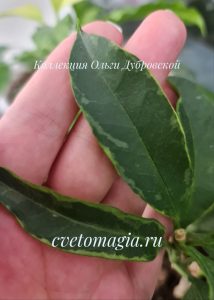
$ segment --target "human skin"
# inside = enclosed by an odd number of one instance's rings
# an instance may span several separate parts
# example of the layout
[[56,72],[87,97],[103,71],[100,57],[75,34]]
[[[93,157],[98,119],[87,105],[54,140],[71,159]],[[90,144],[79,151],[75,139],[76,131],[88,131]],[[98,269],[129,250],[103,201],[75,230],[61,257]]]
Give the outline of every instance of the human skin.
[[[78,109],[71,91],[69,76],[67,70],[38,70],[19,94],[7,112],[0,121],[0,165],[8,168],[27,180],[37,184],[44,184],[61,193],[96,202],[102,202],[119,208],[128,212],[146,217],[156,218],[164,224],[168,233],[171,227],[170,221],[157,213],[139,198],[116,173],[113,167],[98,145],[87,122],[81,116],[72,132],[66,137],[66,133]],[[65,253],[42,244],[23,231],[12,216],[2,207],[0,207],[0,234],[1,238],[0,253],[0,300],[44,300],[48,299],[59,300],[136,300],[150,300],[156,285],[162,262],[163,253],[159,254],[155,260],[146,263],[113,261],[90,257],[85,257]],[[166,10],[156,12],[147,17],[125,45],[124,48],[146,62],[171,62],[175,61],[184,44],[186,37],[185,27],[179,19],[171,12]],[[123,40],[122,33],[111,24],[105,22],[97,21],[84,26],[83,31],[103,36],[121,45]],[[53,62],[68,61],[72,45],[76,36],[72,34],[61,43],[50,55],[47,60]],[[171,101],[175,103],[175,96],[166,82],[167,70],[153,70],[153,74],[160,83]]]

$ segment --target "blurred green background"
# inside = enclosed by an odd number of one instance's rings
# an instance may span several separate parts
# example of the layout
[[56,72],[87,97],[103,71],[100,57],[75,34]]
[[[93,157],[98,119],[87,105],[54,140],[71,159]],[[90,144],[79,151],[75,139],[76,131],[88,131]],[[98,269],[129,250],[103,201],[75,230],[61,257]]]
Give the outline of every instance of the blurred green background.
[[149,13],[158,9],[171,9],[183,20],[188,29],[188,39],[185,47],[180,57],[182,67],[179,71],[180,75],[189,77],[214,91],[214,0],[161,0],[157,1],[133,0],[65,0],[61,1],[57,0],[43,1],[36,0],[32,1],[11,1],[0,4],[0,115],[4,112],[10,102],[14,99],[15,95],[32,74],[34,65],[36,60],[43,60],[63,38],[67,36],[75,29],[77,18],[82,25],[96,19],[110,20],[121,25],[126,39],[131,35],[138,25]]

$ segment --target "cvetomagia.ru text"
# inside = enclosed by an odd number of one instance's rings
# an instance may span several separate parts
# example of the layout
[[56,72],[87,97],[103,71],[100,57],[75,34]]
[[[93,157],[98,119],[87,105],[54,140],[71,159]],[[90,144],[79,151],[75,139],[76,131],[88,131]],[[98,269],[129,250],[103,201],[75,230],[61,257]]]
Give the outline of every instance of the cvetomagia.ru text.
[[85,236],[81,233],[79,236],[75,236],[71,237],[67,236],[63,237],[57,236],[52,239],[52,246],[54,247],[69,248],[67,247],[74,248],[86,248],[90,247],[95,248],[112,248],[116,250],[121,250],[125,248],[145,247],[162,247],[162,243],[163,237],[145,237],[143,241],[142,238],[135,236],[131,236],[131,232],[126,236],[114,236],[110,237],[102,236],[95,236],[93,237],[89,236]]

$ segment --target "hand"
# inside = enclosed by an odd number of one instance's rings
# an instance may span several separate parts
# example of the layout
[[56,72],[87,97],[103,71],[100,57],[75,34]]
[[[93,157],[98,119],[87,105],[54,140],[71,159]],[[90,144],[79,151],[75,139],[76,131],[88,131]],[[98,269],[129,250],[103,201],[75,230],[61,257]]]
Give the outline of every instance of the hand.
[[[169,230],[170,222],[156,213],[134,194],[128,186],[119,178],[110,162],[99,147],[86,121],[81,117],[70,135],[66,136],[67,130],[77,111],[77,107],[71,92],[68,70],[40,70],[35,73],[8,111],[0,121],[0,165],[10,169],[29,181],[39,184],[46,184],[53,189],[64,194],[109,204],[131,213],[159,219]],[[156,284],[161,265],[163,252],[154,261],[146,263],[135,263],[114,261],[68,254],[42,244],[25,233],[7,211],[1,207],[0,212],[0,234],[1,238],[0,253],[0,300],[43,300],[47,299],[64,300],[85,300],[89,299],[108,300],[147,300],[151,298]],[[183,46],[186,35],[185,28],[179,19],[169,11],[158,11],[148,16],[125,45],[125,49],[147,62],[174,62]],[[112,24],[99,21],[87,25],[82,29],[87,32],[103,36],[119,44],[122,44],[122,34]],[[65,40],[49,55],[47,62],[64,62],[68,61],[70,50],[75,38],[74,33]],[[169,70],[153,70],[154,75],[160,83],[171,100],[175,102],[175,96],[165,81]]]

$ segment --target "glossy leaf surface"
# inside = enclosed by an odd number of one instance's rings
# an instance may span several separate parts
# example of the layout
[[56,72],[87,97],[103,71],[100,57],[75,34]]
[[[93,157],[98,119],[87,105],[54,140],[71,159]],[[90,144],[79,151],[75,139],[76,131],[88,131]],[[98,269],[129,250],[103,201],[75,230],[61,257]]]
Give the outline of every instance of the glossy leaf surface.
[[[96,36],[91,36],[84,33],[79,33],[71,54],[70,63],[87,64],[87,68],[71,71],[72,85],[78,104],[89,122],[101,146],[114,165],[118,172],[132,188],[137,193],[159,211],[169,216],[179,223],[184,207],[187,207],[191,186],[191,168],[186,149],[184,135],[176,114],[156,82],[147,70],[129,70],[122,68],[128,61],[134,64],[139,61],[136,57],[126,52],[106,39]],[[93,68],[94,61],[110,64],[114,62],[121,64],[119,69],[107,69]]]
[[[23,228],[34,237],[47,244],[50,245],[55,237],[65,237],[64,244],[55,243],[59,249],[73,253],[84,255],[95,256],[113,259],[145,261],[154,259],[160,247],[153,247],[153,243],[152,239],[148,244],[146,237],[157,237],[157,240],[163,236],[163,227],[156,221],[133,216],[122,212],[117,209],[107,206],[99,204],[93,204],[66,197],[58,194],[49,189],[31,184],[21,180],[16,176],[4,169],[0,167],[0,203],[13,213]],[[82,247],[78,246],[77,242],[73,241],[72,245],[68,244],[69,238],[78,237],[82,234],[87,239],[87,243],[82,240]],[[125,241],[124,236],[139,237],[138,247],[133,247],[135,240],[126,247],[127,239]],[[103,244],[105,237],[110,244]],[[116,240],[114,245],[114,236]]]
[[186,79],[172,77],[170,81],[179,93],[180,97],[177,108],[180,118],[186,134],[189,150],[194,167],[194,190],[190,207],[186,214],[184,226],[189,224],[194,220],[201,216],[214,202],[214,125],[214,94],[201,87],[201,86]]

